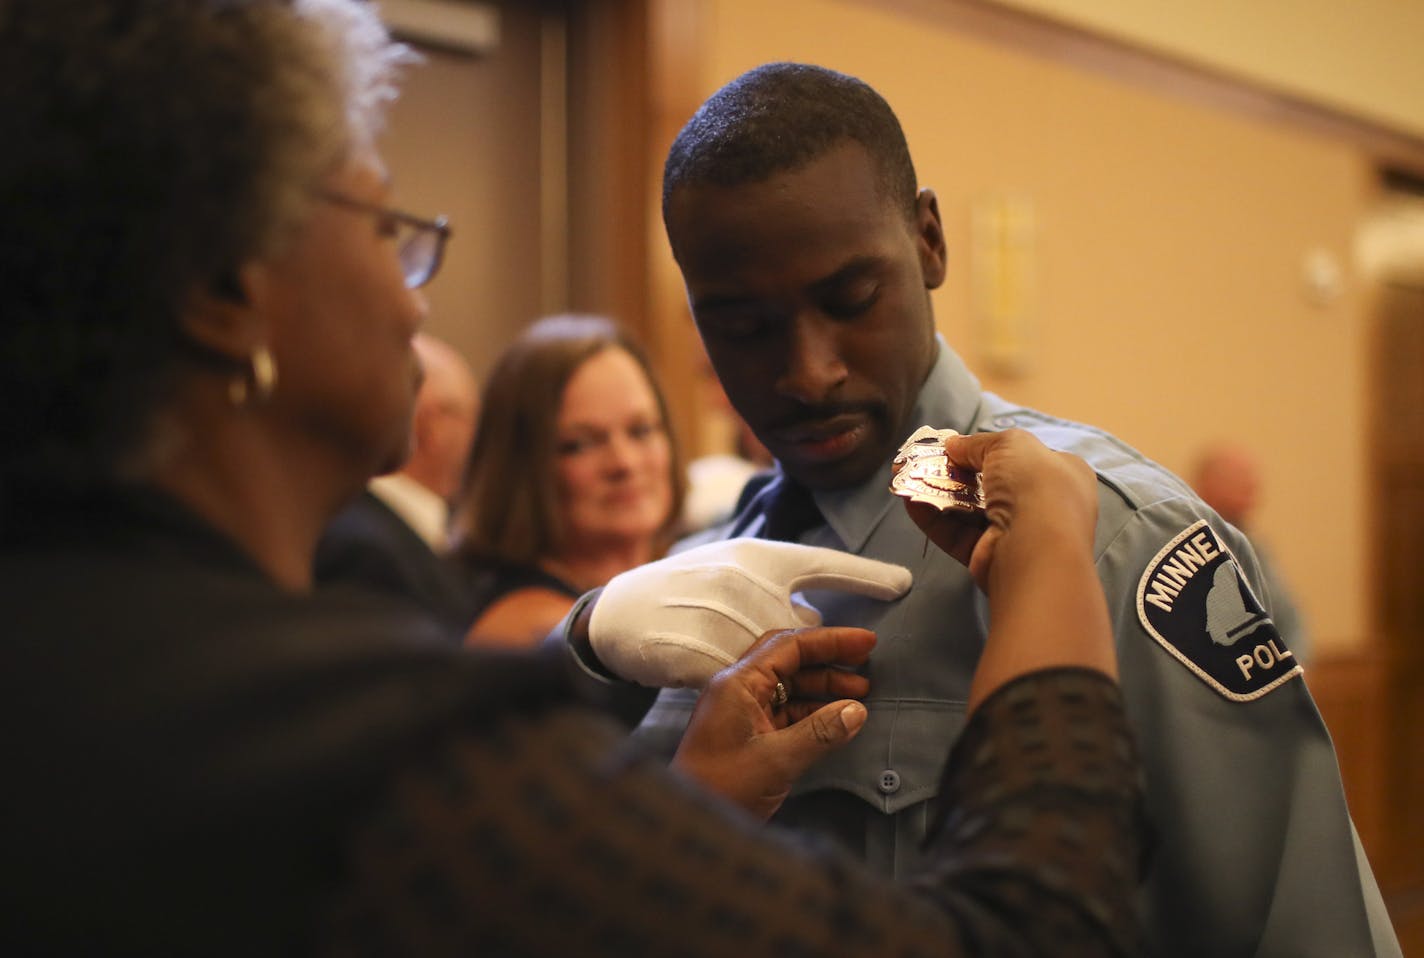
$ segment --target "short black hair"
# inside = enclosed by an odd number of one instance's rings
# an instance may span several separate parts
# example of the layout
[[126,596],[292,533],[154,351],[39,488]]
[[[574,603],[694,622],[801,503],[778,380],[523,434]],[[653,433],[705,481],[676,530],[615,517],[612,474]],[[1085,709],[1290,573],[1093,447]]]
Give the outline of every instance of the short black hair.
[[731,186],[762,181],[777,173],[799,169],[847,140],[863,145],[877,168],[880,190],[910,218],[914,217],[917,181],[904,133],[891,107],[873,88],[857,78],[819,66],[779,61],[757,67],[727,83],[704,103],[678,134],[665,161],[662,194],[662,211],[665,221],[671,198],[678,189],[695,184]]

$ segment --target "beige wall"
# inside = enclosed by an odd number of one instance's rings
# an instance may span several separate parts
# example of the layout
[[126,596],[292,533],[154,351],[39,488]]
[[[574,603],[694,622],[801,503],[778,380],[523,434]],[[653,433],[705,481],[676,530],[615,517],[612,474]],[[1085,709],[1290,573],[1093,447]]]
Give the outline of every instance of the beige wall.
[[999,4],[1051,16],[1324,104],[1418,135],[1424,135],[1424,3],[1411,0],[1194,0],[1189,3],[1145,3],[1140,0],[993,0]]
[[[1319,650],[1344,650],[1367,638],[1365,458],[1366,293],[1348,269],[1352,230],[1372,199],[1371,170],[1352,148],[1130,89],[1110,80],[958,36],[915,17],[885,13],[853,0],[708,0],[700,32],[704,95],[745,68],[773,59],[809,60],[859,75],[883,92],[902,118],[923,183],[937,189],[953,258],[949,279],[935,297],[939,328],[993,389],[1024,404],[1103,426],[1179,472],[1186,469],[1196,448],[1217,436],[1247,440],[1262,452],[1267,493],[1259,526],[1310,617]],[[981,198],[1006,193],[1027,199],[1035,212],[1037,232],[1029,257],[1038,279],[1032,313],[1038,338],[1027,373],[1011,378],[992,374],[983,357],[971,292],[971,209]],[[1323,249],[1344,272],[1340,298],[1322,305],[1309,301],[1301,274],[1303,257]]]

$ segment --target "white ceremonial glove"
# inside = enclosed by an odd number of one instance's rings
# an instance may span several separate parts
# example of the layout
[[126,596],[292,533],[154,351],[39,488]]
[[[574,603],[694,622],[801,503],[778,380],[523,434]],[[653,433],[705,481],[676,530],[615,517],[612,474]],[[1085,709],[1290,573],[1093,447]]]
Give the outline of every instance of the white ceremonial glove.
[[770,630],[821,625],[821,614],[791,593],[804,589],[837,589],[888,601],[903,595],[912,585],[909,569],[832,549],[754,538],[735,538],[704,545],[627,571],[611,579],[596,601],[589,624],[589,642],[602,665],[626,680],[653,687],[701,687],[716,673],[738,659],[761,635]]

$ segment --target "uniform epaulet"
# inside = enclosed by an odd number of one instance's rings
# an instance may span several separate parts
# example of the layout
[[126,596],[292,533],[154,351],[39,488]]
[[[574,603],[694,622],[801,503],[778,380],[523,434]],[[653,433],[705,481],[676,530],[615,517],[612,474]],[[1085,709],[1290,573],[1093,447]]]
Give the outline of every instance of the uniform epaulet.
[[1104,484],[1115,491],[1129,507],[1138,510],[1161,500],[1195,496],[1184,482],[1165,468],[1114,436],[1096,427],[1048,415],[1033,409],[1011,408],[997,411],[976,424],[976,432],[987,432],[1018,428],[1030,432],[1051,448],[1078,455],[1092,466]]

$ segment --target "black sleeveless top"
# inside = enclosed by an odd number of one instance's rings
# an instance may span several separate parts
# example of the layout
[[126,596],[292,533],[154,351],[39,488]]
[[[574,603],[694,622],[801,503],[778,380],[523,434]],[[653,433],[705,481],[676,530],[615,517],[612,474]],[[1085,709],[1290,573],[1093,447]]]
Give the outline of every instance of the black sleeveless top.
[[582,594],[580,590],[536,566],[503,562],[499,559],[462,557],[459,561],[467,571],[471,581],[474,613],[470,621],[476,621],[495,603],[514,592],[529,588],[547,589],[575,600]]

